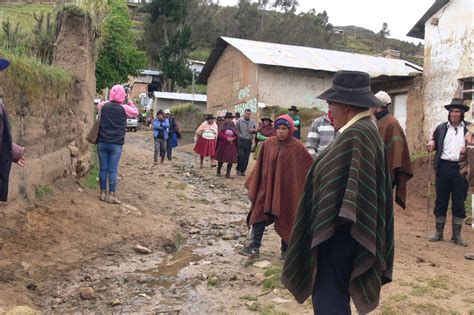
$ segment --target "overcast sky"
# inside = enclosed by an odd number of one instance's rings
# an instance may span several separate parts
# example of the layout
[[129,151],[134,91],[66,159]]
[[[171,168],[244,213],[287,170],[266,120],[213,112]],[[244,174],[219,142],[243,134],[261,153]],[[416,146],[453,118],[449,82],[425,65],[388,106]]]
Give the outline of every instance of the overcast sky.
[[[380,31],[384,22],[388,23],[389,29],[391,33],[389,37],[417,43],[419,40],[405,36],[409,31],[431,6],[436,1],[432,0],[299,0],[300,10],[305,11],[314,8],[317,13],[326,10],[329,16],[329,22],[337,26],[356,25],[376,32]],[[238,0],[220,0],[220,5],[236,5]]]

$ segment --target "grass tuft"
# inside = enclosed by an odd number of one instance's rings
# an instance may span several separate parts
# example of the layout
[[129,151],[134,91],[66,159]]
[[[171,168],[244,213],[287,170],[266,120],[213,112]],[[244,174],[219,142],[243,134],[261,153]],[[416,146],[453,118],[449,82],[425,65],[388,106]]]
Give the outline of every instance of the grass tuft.
[[39,185],[35,190],[35,194],[36,198],[41,199],[42,199],[52,194],[53,190],[50,186],[46,185]]

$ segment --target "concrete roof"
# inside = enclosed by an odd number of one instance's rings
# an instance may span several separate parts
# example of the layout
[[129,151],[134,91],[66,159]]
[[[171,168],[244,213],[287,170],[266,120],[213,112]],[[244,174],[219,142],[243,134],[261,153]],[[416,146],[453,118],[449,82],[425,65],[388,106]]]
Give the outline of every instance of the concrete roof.
[[413,37],[415,38],[424,39],[425,31],[425,23],[435,14],[450,1],[448,0],[436,0],[435,2],[422,17],[412,28],[408,33],[407,36]]
[[334,73],[340,70],[351,70],[368,72],[372,78],[383,76],[393,76],[404,77],[416,75],[416,73],[421,73],[422,68],[405,60],[384,58],[367,55],[299,46],[287,45],[233,38],[225,37],[219,37],[217,42],[206,63],[197,81],[205,84],[213,69],[226,47],[230,45],[237,49],[249,59],[252,63],[263,65],[285,67],[330,72]]
[[[154,94],[155,98],[164,99],[187,101],[191,102],[193,99],[193,94],[187,93],[164,92],[156,92],[155,90]],[[199,94],[194,94],[194,101],[197,102],[207,102],[207,95]]]

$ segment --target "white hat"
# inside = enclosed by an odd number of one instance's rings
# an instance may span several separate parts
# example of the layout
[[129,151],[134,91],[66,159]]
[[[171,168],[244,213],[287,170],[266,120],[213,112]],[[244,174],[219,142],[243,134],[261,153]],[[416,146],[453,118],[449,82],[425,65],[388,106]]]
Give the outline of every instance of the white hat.
[[388,93],[387,93],[383,91],[379,91],[379,92],[375,94],[375,97],[380,101],[383,103],[383,107],[385,107],[391,104],[392,102],[391,98]]
[[171,113],[170,109],[165,109],[164,112],[166,114],[170,114]]

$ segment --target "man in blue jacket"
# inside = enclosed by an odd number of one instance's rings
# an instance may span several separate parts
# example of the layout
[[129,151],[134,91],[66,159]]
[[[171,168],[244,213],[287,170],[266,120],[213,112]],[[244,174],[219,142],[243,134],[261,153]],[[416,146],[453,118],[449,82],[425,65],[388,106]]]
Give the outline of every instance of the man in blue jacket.
[[156,118],[153,122],[154,147],[154,164],[157,165],[158,163],[158,154],[160,157],[160,162],[163,163],[165,158],[166,152],[166,146],[169,134],[169,121],[165,118],[162,110],[158,110]]

